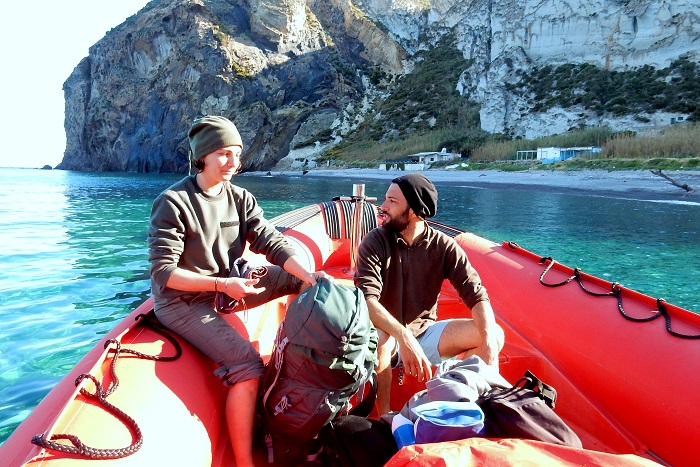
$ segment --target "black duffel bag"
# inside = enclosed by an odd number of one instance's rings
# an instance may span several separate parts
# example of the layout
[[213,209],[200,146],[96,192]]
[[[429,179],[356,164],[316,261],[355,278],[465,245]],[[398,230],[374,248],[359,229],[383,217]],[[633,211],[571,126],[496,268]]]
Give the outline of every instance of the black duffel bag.
[[544,383],[528,370],[524,376],[510,388],[495,388],[481,395],[476,402],[481,408],[485,415],[485,436],[493,438],[515,438],[530,439],[578,448],[582,447],[580,439],[553,410],[556,399],[556,389]]

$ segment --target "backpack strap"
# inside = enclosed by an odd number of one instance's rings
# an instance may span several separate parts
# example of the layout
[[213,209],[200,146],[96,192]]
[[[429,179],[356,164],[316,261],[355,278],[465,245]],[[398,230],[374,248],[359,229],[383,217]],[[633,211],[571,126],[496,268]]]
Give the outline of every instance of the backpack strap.
[[284,361],[284,350],[289,341],[287,337],[281,338],[284,325],[284,320],[279,326],[275,342],[275,349],[271,357],[270,363],[274,365],[275,373],[275,377],[262,398],[263,408],[265,408],[270,394],[279,379]]
[[377,392],[377,374],[373,371],[367,382],[371,385],[367,394],[365,394],[366,384],[363,384],[358,392],[358,396],[362,399],[358,404],[349,411],[348,415],[353,415],[367,418],[371,413],[375,404]]

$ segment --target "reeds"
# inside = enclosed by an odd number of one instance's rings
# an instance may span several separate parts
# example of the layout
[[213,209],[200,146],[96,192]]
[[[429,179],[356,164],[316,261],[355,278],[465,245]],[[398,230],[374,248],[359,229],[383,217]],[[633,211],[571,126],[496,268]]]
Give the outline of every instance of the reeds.
[[629,134],[622,134],[614,136],[605,143],[599,157],[604,158],[643,158],[696,157],[700,157],[700,124],[695,123],[687,125],[674,125],[666,127],[652,134],[634,136]]
[[539,147],[580,147],[595,146],[602,147],[602,152],[591,157],[593,158],[649,159],[656,158],[679,158],[700,157],[700,123],[672,125],[651,133],[639,135],[629,132],[614,134],[608,129],[602,128],[574,131],[566,134],[540,138],[533,140],[515,140],[500,142],[487,143],[473,151],[472,159],[476,161],[491,161],[514,160],[518,150],[533,150]]
[[532,140],[518,139],[503,141],[503,136],[495,135],[486,135],[476,132],[465,132],[455,127],[413,134],[401,139],[382,142],[363,140],[341,145],[329,150],[324,159],[333,159],[336,165],[367,166],[421,152],[438,151],[445,147],[451,152],[463,151],[474,162],[495,162],[516,160],[517,150],[533,150],[539,147],[584,147],[593,146],[602,147],[602,152],[584,158],[590,162],[597,161],[626,159],[634,165],[632,161],[663,159],[694,159],[693,166],[700,157],[700,123],[688,123],[669,126],[651,133],[636,135],[631,132],[613,133],[610,129],[602,127],[574,131],[564,134],[539,138]]

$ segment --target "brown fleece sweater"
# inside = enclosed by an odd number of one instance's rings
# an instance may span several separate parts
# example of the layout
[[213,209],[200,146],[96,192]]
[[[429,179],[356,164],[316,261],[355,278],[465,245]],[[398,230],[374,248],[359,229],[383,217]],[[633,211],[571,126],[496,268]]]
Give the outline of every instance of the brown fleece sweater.
[[408,246],[400,236],[380,226],[367,234],[360,246],[354,280],[357,287],[362,290],[366,298],[375,298],[401,323],[407,326],[417,338],[437,319],[437,300],[444,280],[448,279],[458,292],[461,298],[470,309],[478,302],[489,300],[486,289],[481,283],[479,275],[469,262],[466,254],[452,238],[428,226],[427,231],[414,245]]
[[284,238],[263,216],[263,211],[252,194],[246,190],[227,182],[218,196],[210,196],[204,193],[197,184],[194,176],[189,176],[171,186],[158,196],[153,204],[148,232],[149,260],[151,264],[151,275],[152,289],[157,304],[162,300],[168,301],[187,293],[166,287],[166,283],[174,270],[178,267],[205,275],[227,275],[233,261],[242,255],[248,242],[251,251],[264,254],[270,263],[282,266],[287,259],[296,253]]

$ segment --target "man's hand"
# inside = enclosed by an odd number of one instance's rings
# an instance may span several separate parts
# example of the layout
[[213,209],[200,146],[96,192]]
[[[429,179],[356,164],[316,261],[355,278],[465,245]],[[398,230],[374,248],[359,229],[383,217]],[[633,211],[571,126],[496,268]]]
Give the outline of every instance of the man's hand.
[[474,353],[482,359],[486,363],[497,368],[499,363],[498,358],[500,346],[497,337],[491,336],[482,342],[482,344],[476,348]]
[[303,281],[306,285],[301,288],[303,289],[309,286],[314,286],[320,278],[324,278],[333,281],[334,277],[322,271],[309,272],[303,264],[299,260],[297,256],[290,256],[285,262],[283,266],[284,270]]
[[415,377],[420,381],[428,381],[432,376],[432,371],[431,364],[417,340],[409,330],[404,328],[399,341],[399,354],[405,370],[408,375]]
[[310,274],[309,273],[308,279],[304,281],[311,286],[315,285],[318,281],[322,278],[332,281],[336,280],[335,279],[334,277],[328,274],[324,271],[317,271]]

